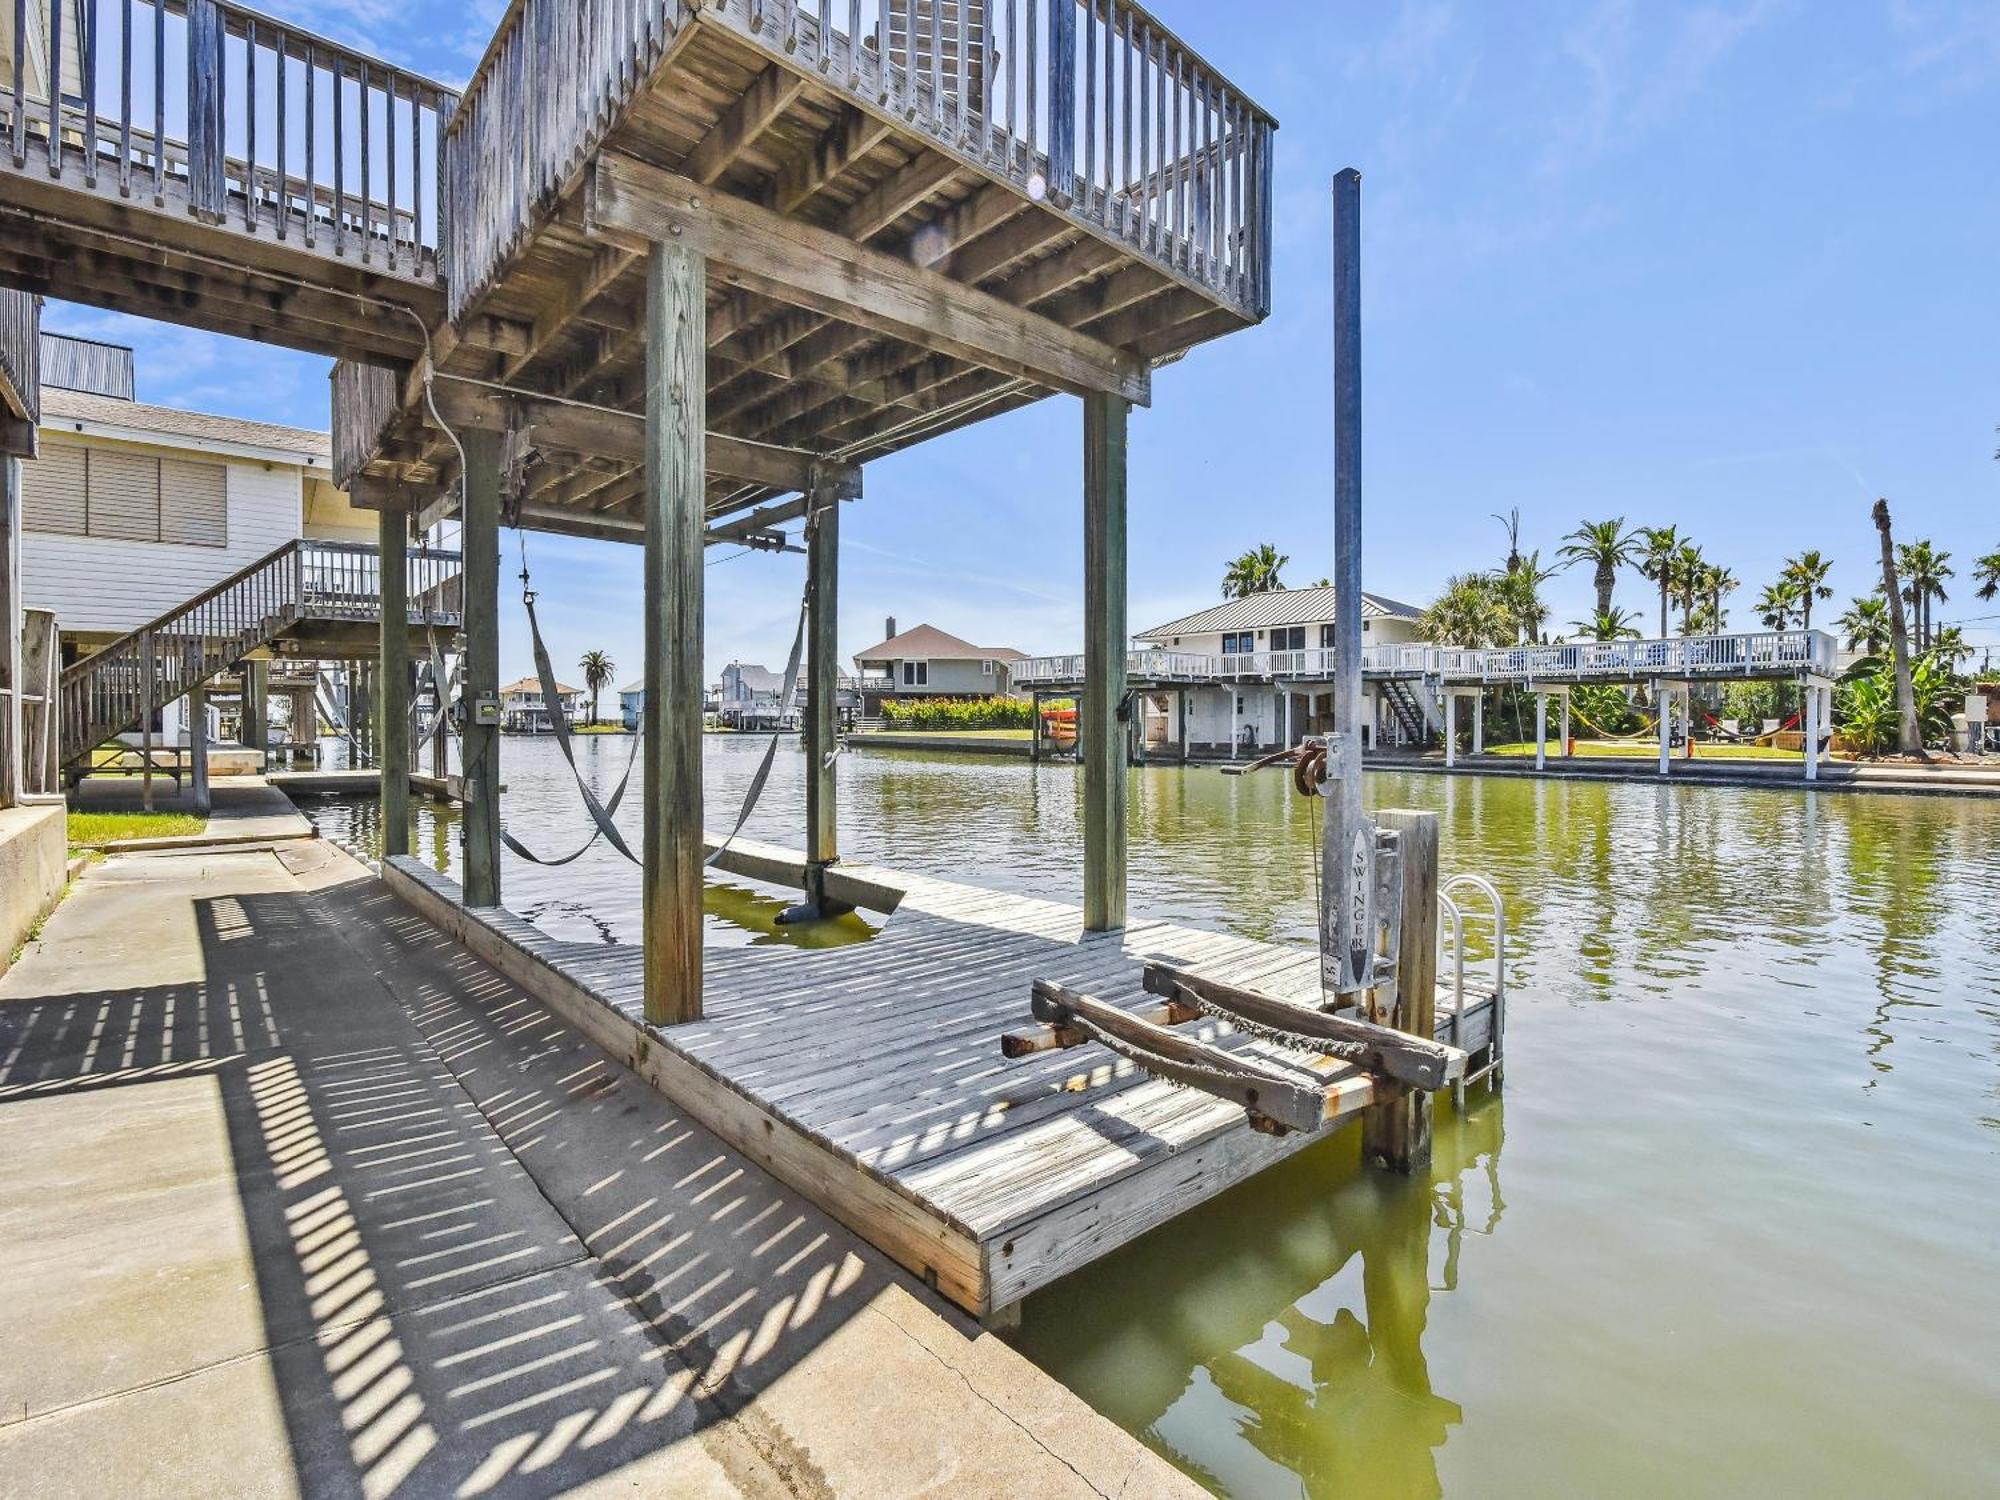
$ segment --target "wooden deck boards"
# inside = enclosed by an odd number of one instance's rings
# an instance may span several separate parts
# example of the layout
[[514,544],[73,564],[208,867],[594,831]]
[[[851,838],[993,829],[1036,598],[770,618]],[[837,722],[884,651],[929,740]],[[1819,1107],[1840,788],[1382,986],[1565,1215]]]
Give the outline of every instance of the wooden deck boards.
[[[988,1314],[1315,1140],[1253,1133],[1238,1106],[1151,1077],[1096,1046],[1002,1059],[998,1037],[1027,1018],[1030,983],[1050,978],[1131,1008],[1157,1003],[1140,986],[1145,962],[1164,960],[1307,1001],[1319,993],[1316,953],[1159,921],[1137,921],[1121,934],[1084,934],[1079,910],[1063,903],[861,866],[842,866],[850,874],[906,893],[873,942],[838,949],[710,949],[703,1020],[656,1033],[642,1026],[640,950],[558,942],[504,911],[466,914],[595,1001],[641,1060],[669,1055],[681,1080],[655,1079],[695,1116],[743,1109],[767,1139],[788,1136],[788,1149],[768,1165],[971,1311]],[[1376,1097],[1372,1077],[1329,1059],[1314,1070],[1344,1083],[1342,1110],[1356,1112]],[[1298,1064],[1300,1059],[1208,1022],[1187,1029],[1220,1045]],[[448,880],[401,860],[399,875],[455,901]],[[1485,1001],[1468,1005],[1469,1045],[1482,1045]],[[747,858],[780,861],[788,852],[751,844]]]

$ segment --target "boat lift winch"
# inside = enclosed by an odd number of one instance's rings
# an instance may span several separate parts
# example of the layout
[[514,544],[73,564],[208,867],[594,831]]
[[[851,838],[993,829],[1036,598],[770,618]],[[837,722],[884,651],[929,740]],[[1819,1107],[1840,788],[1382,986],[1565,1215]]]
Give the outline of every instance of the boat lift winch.
[[[1435,837],[1425,838],[1422,870],[1408,870],[1402,833],[1368,815],[1362,789],[1362,514],[1360,436],[1359,174],[1349,169],[1334,184],[1335,428],[1335,597],[1333,731],[1267,757],[1256,766],[1290,764],[1297,791],[1323,800],[1319,926],[1319,993],[1317,1007],[1159,961],[1145,966],[1143,987],[1165,1003],[1140,1009],[1115,1005],[1046,979],[1034,982],[1030,1004],[1039,1028],[1002,1037],[1006,1057],[1097,1042],[1151,1074],[1242,1105],[1253,1128],[1273,1134],[1318,1130],[1368,1104],[1390,1103],[1408,1092],[1452,1088],[1461,1105],[1467,1081],[1500,1082],[1506,924],[1498,893],[1482,876],[1458,876],[1436,886]],[[1448,1021],[1433,1024],[1432,970],[1423,964],[1422,1005],[1404,1003],[1405,891],[1414,888],[1434,896],[1454,1002]],[[1466,1032],[1466,903],[1474,896],[1490,906],[1494,973],[1490,1020],[1476,1043]],[[1198,1021],[1218,1022],[1262,1046],[1228,1048],[1177,1029]],[[1404,1166],[1428,1159],[1428,1114],[1419,1150],[1399,1152]],[[1430,937],[1427,921],[1412,928]]]

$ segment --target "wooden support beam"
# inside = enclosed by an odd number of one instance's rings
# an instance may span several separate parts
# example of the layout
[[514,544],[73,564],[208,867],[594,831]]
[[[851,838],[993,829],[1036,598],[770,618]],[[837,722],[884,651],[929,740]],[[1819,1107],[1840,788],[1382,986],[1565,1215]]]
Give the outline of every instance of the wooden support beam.
[[644,633],[645,640],[643,920],[645,1020],[651,1025],[671,1025],[702,1017],[704,867],[702,769],[706,291],[703,254],[692,244],[664,243],[654,246],[648,263]]
[[408,614],[407,514],[401,509],[384,509],[377,514],[380,576],[379,687],[376,698],[381,845],[383,858],[409,853],[410,699],[410,664]]
[[780,213],[790,216],[893,134],[893,126],[850,105],[842,105],[833,124],[813,143],[812,147],[781,169],[775,185],[772,206]]
[[497,433],[471,428],[461,438],[467,458],[461,526],[462,578],[462,627],[466,644],[460,680],[465,712],[460,730],[461,764],[464,783],[462,825],[464,902],[469,906],[498,906],[501,900],[498,796],[500,781],[498,581],[502,439]]
[[1082,735],[1084,798],[1084,927],[1090,931],[1116,930],[1126,922],[1126,830],[1127,774],[1124,727],[1127,638],[1126,601],[1127,403],[1115,395],[1092,393],[1084,401],[1085,681],[1078,724]]
[[[1397,1030],[1434,1047],[1438,907],[1439,819],[1435,811],[1383,810],[1377,814],[1378,826],[1398,833],[1401,853],[1402,913],[1395,994],[1390,1020]],[[1371,1109],[1364,1118],[1364,1154],[1377,1164],[1404,1173],[1426,1170],[1432,1157],[1432,1100],[1427,1089],[1441,1086],[1414,1081],[1418,1086]],[[1463,1076],[1465,1057],[1461,1052],[1456,1057],[1458,1076]]]
[[[451,427],[497,433],[507,431],[511,419],[531,431],[533,442],[550,448],[638,463],[646,457],[646,418],[639,414],[553,398],[507,392],[478,383],[437,376],[432,386],[441,416]],[[859,466],[825,460],[809,452],[709,432],[704,443],[708,473],[774,489],[804,491],[824,479],[859,494]]]
[[261,751],[268,751],[268,662],[260,660],[247,660],[242,664],[239,735],[245,748]]
[[775,62],[768,65],[729,106],[683,162],[684,175],[702,185],[714,184],[807,87],[807,77]]
[[595,232],[682,243],[722,267],[727,282],[1002,371],[1077,393],[1102,392],[1144,405],[1150,398],[1150,370],[1144,361],[961,283],[810,225],[621,155],[602,154],[589,175],[586,221]]
[[829,894],[826,881],[839,856],[836,828],[838,725],[838,591],[840,498],[832,489],[814,490],[807,518],[807,702],[803,726],[806,779],[805,874],[804,901],[780,915],[780,922],[818,920],[843,914],[853,908]]

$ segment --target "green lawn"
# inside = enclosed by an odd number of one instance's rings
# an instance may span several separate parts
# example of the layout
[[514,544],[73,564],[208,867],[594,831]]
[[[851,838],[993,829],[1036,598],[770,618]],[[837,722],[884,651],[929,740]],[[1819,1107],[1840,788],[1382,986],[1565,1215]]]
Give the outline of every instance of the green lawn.
[[572,734],[623,734],[628,733],[621,722],[591,724],[572,726]]
[[[1696,745],[1695,760],[1730,759],[1776,761],[1802,761],[1802,752],[1740,744],[1703,742]],[[1577,757],[1658,759],[1658,741],[1612,741],[1578,740],[1574,752]],[[1531,741],[1485,746],[1486,755],[1533,757],[1536,748]],[[1549,744],[1549,755],[1562,755],[1561,744],[1552,738]],[[1682,747],[1675,747],[1673,755],[1678,760],[1684,753]]]
[[68,842],[73,847],[85,847],[123,839],[181,836],[202,833],[208,821],[199,815],[180,812],[93,812],[72,810],[68,817]]

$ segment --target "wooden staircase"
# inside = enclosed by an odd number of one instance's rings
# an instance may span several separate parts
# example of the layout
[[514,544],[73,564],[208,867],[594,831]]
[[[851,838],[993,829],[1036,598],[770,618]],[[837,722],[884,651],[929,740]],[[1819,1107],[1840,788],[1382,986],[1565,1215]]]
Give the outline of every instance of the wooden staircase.
[[[67,668],[62,675],[60,757],[63,766],[73,765],[109,739],[140,726],[157,711],[234,666],[251,653],[320,625],[380,626],[380,558],[377,548],[364,544],[299,540],[287,543],[167,613]],[[407,555],[411,627],[457,631],[459,555],[412,548]],[[307,639],[301,654],[320,654]]]

